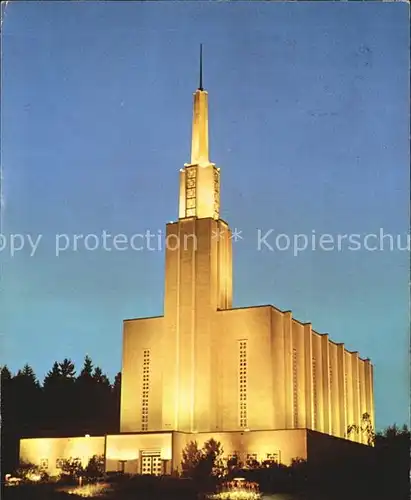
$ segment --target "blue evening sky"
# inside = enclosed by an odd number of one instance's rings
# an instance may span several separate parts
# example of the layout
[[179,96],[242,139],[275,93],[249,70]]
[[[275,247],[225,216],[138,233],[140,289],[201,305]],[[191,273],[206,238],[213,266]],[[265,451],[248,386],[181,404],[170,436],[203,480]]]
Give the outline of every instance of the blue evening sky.
[[[222,217],[244,237],[234,244],[234,307],[270,303],[293,314],[299,321],[311,321],[314,328],[374,362],[377,427],[408,421],[409,393],[409,304],[408,300],[409,252],[395,248],[391,251],[386,237],[383,250],[349,250],[347,240],[339,250],[308,249],[294,257],[292,248],[282,251],[274,246],[277,234],[318,236],[352,234],[380,234],[401,235],[400,245],[405,248],[409,217],[409,89],[408,85],[409,7],[404,3],[333,3],[83,2],[9,2],[3,26],[2,155],[4,205],[2,216],[2,308],[0,330],[3,336],[3,360],[15,371],[28,361],[41,379],[56,360],[71,357],[79,369],[86,352],[112,378],[121,367],[122,319],[163,314],[164,252],[159,250],[87,251],[82,242],[73,250],[73,235],[102,235],[103,229],[112,235],[163,231],[166,222],[177,219],[178,171],[189,160],[192,94],[198,84],[198,43],[204,43],[204,85],[209,92],[211,158],[222,170]],[[11,234],[43,236],[33,257],[27,239],[24,249],[10,257]],[[72,248],[55,257],[55,234],[68,234]],[[258,230],[274,230],[266,241],[275,249],[258,248]],[[370,237],[369,246],[380,244]],[[284,237],[277,242],[283,249]]]

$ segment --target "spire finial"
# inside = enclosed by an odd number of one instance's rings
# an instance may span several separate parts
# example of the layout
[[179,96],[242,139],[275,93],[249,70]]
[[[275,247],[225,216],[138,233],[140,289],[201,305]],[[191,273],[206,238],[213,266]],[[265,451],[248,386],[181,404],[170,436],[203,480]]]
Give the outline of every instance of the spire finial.
[[199,90],[203,91],[202,73],[202,44],[200,44],[200,67],[199,84]]

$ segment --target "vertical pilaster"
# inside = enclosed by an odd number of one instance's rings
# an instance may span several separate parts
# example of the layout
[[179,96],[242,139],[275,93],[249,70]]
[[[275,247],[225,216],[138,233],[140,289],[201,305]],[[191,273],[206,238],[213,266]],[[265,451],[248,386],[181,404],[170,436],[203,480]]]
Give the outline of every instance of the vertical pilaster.
[[313,384],[312,361],[313,356],[312,339],[312,327],[311,323],[304,324],[304,351],[305,385],[305,398],[306,420],[306,427],[313,429]]
[[272,309],[271,313],[272,363],[273,389],[274,392],[273,397],[274,402],[273,429],[284,429],[287,427],[286,420],[286,394],[285,351],[285,336],[284,321],[286,317],[282,312]]
[[196,241],[190,238],[192,235],[196,235],[195,219],[179,222],[180,281],[179,294],[179,309],[177,313],[179,324],[179,356],[180,360],[179,367],[179,393],[178,430],[187,431],[195,430],[194,414],[195,394],[195,346],[196,342],[195,335],[196,289]]
[[[359,389],[360,407],[360,411],[361,421],[364,414],[367,413],[366,395],[365,372],[365,363],[363,359],[359,359]],[[361,442],[365,445],[367,442],[367,437],[366,433],[361,432]]]
[[216,290],[217,294],[217,308],[222,310],[232,308],[232,256],[231,231],[227,224],[221,220],[218,220],[213,235],[217,234],[220,235],[218,241],[214,241],[217,247],[217,286]]
[[312,341],[313,343],[312,368],[313,378],[313,428],[318,431],[324,432],[324,414],[323,391],[322,363],[321,344],[321,337],[318,333],[313,333]]
[[322,366],[322,378],[323,400],[323,416],[324,420],[323,427],[323,433],[331,433],[331,414],[332,416],[331,407],[330,387],[329,378],[329,368],[330,364],[329,351],[329,338],[328,334],[324,334],[321,336]]
[[[163,356],[162,355],[163,371],[168,375],[163,377],[162,403],[163,429],[178,429],[178,423],[179,378],[180,368],[180,343],[179,320],[178,313],[180,306],[180,296],[179,292],[180,284],[180,252],[178,251],[166,251],[165,262],[165,296],[164,311],[166,326],[163,330],[162,344]],[[166,225],[167,242],[169,239],[178,241],[179,235],[179,225],[176,223]]]
[[353,434],[348,435],[347,431],[348,427],[354,423],[353,398],[353,383],[351,354],[346,349],[344,354],[345,360],[345,371],[346,369],[345,378],[345,383],[346,401],[347,409],[346,413],[347,415],[347,419],[345,431],[345,437],[353,441]]
[[293,428],[293,397],[292,374],[292,314],[290,310],[283,313],[284,339],[284,357],[285,375],[284,379],[285,391],[285,400],[286,422],[286,428],[289,429]]
[[292,347],[293,395],[293,427],[300,428],[306,428],[305,392],[305,359],[304,336],[304,326],[299,322],[293,319],[292,324]]
[[344,344],[342,343],[336,345],[337,351],[337,367],[338,379],[339,409],[339,418],[338,437],[344,438],[345,436],[347,423],[346,422],[347,418],[346,413],[346,392],[345,375],[346,371],[345,364],[345,351]]
[[337,351],[337,347],[335,343],[330,341],[329,344],[329,376],[330,398],[330,433],[335,436],[339,436],[339,427],[340,423],[339,414],[339,387],[338,372]]
[[[360,403],[359,380],[359,361],[358,352],[351,352],[352,370],[352,381],[353,403],[353,424],[360,429],[361,427],[361,412]],[[361,429],[359,432],[355,432],[351,435],[355,436],[354,440],[361,443]]]
[[216,242],[212,237],[217,228],[217,222],[211,219],[196,219],[196,237],[197,248],[195,254],[195,302],[193,334],[194,338],[194,357],[193,366],[194,380],[193,384],[194,404],[193,430],[199,432],[209,430],[213,424],[212,420],[215,404],[215,394],[213,390],[213,376],[212,365],[215,360],[211,354],[214,347],[212,340],[212,314],[216,310],[217,292],[217,272],[216,274],[218,252],[216,246]]
[[369,413],[371,418],[371,422],[374,430],[375,430],[375,416],[374,395],[374,368],[370,361],[369,362],[369,374],[370,378],[369,382],[370,392],[370,402]]

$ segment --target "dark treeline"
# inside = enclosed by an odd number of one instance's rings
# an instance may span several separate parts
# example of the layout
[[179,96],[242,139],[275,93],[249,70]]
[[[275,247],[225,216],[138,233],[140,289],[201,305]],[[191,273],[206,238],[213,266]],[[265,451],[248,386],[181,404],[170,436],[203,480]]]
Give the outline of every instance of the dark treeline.
[[40,384],[32,368],[27,364],[14,375],[10,371],[5,365],[1,370],[1,451],[2,473],[12,472],[18,464],[18,440],[23,437],[45,437],[79,435],[100,435],[119,432],[120,396],[121,373],[117,374],[112,384],[99,367],[94,367],[91,358],[86,356],[83,367],[78,373],[73,363],[68,359],[55,363]]

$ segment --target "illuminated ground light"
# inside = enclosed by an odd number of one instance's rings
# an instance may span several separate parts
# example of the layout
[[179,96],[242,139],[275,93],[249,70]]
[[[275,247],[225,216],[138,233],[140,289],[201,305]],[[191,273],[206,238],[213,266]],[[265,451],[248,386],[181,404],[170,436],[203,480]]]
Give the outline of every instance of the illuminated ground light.
[[239,491],[241,490],[236,491],[223,492],[206,497],[211,500],[258,500],[262,497],[259,493],[247,491]]
[[223,484],[219,493],[206,497],[210,500],[259,500],[261,497],[257,484],[252,482],[247,481],[243,478],[237,478],[232,481],[224,483]]
[[96,484],[87,484],[82,486],[78,486],[65,491],[69,494],[84,497],[89,497],[89,498],[102,496],[106,493],[110,486],[104,483],[98,483]]

